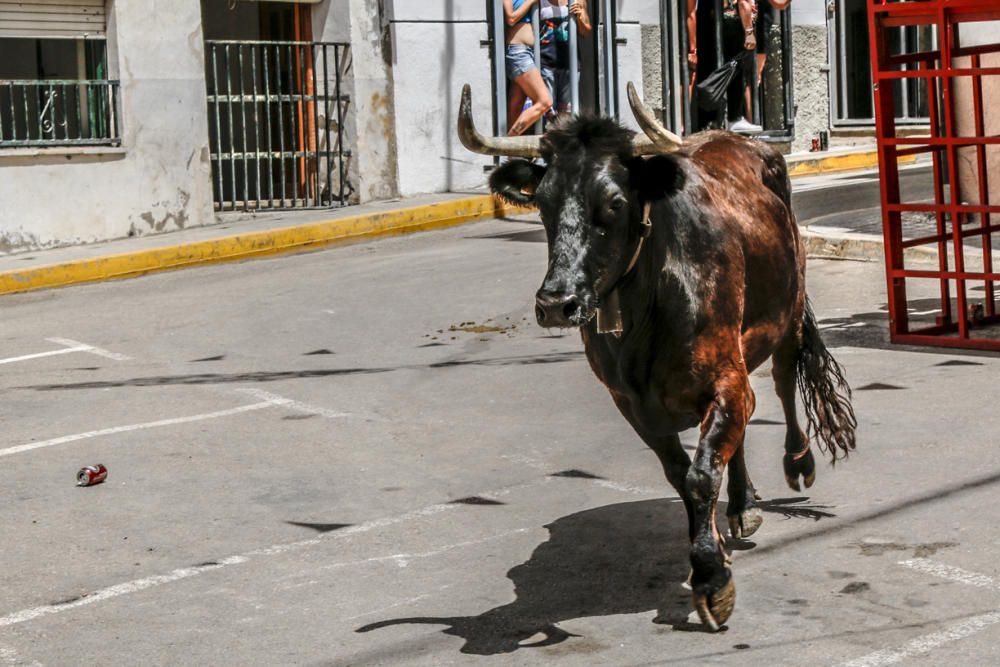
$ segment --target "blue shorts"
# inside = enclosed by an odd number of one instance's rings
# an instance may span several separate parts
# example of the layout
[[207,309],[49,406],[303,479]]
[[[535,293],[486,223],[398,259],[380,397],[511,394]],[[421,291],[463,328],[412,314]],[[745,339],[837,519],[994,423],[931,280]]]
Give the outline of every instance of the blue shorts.
[[534,58],[534,49],[529,46],[521,44],[506,45],[505,59],[506,73],[509,80],[513,81],[530,70],[537,68]]
[[573,113],[571,101],[571,79],[569,69],[553,68],[543,66],[541,69],[541,75],[549,91],[553,104],[552,109],[554,113]]

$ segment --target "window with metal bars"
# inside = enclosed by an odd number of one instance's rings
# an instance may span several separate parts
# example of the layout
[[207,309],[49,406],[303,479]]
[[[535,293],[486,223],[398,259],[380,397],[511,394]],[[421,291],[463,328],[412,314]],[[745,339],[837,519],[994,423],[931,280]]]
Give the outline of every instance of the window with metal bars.
[[0,38],[0,131],[0,148],[112,145],[120,144],[117,114],[118,81],[108,79],[106,39],[24,38]]

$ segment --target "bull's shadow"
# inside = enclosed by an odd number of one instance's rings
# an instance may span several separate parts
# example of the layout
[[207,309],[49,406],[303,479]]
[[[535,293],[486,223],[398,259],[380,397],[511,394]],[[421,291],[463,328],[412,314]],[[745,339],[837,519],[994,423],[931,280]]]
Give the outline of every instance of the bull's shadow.
[[644,501],[616,504],[572,514],[547,525],[551,537],[535,549],[529,560],[506,573],[513,583],[516,600],[474,616],[401,618],[380,621],[357,629],[366,632],[401,624],[437,624],[449,626],[442,632],[465,639],[462,653],[486,655],[512,652],[520,648],[557,644],[574,635],[555,626],[558,622],[576,618],[657,611],[657,621],[685,627],[690,608],[690,593],[681,587],[689,572],[687,526],[684,507],[677,499]]

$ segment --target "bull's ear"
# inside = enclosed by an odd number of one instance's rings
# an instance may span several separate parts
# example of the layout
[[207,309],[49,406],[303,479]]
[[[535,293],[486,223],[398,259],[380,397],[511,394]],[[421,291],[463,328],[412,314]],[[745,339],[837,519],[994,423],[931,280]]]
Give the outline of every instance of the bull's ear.
[[639,157],[633,159],[629,165],[629,171],[633,186],[639,193],[641,198],[646,201],[653,201],[669,197],[683,188],[685,179],[679,158],[673,155],[658,155],[646,158]]
[[511,203],[521,205],[530,205],[534,203],[535,192],[547,169],[526,160],[517,159],[508,161],[493,171],[489,179],[490,189],[498,196]]

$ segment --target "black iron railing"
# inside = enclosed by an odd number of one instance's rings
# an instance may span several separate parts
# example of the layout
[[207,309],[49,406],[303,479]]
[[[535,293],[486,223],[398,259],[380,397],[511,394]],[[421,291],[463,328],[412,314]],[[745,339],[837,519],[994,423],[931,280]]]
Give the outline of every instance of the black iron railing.
[[351,153],[345,146],[344,120],[349,99],[343,89],[344,74],[351,64],[348,44],[319,42],[210,40],[206,42],[208,106],[214,196],[217,210],[238,210],[327,207],[346,204],[351,193],[346,162]]
[[117,117],[117,99],[119,82],[112,80],[54,80],[0,80],[0,148],[23,147],[119,145],[120,139]]

